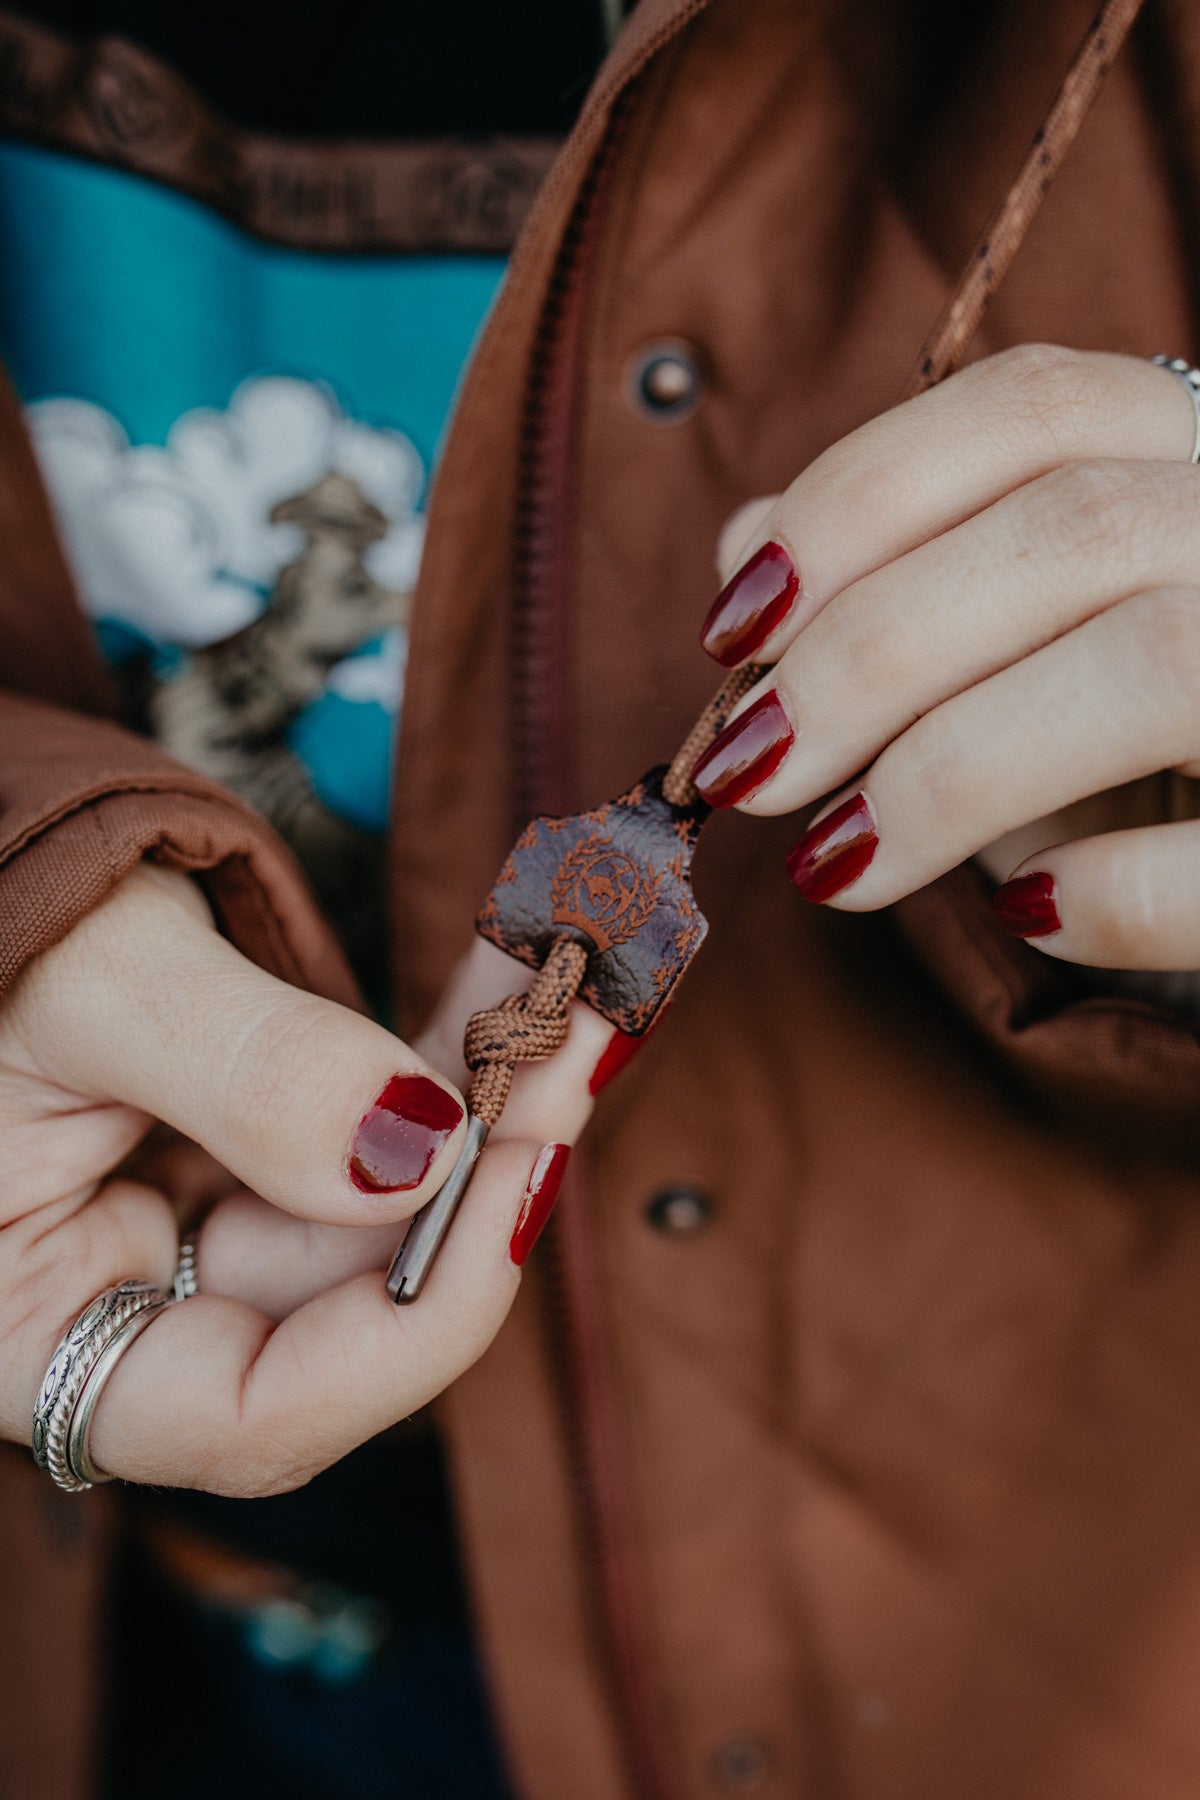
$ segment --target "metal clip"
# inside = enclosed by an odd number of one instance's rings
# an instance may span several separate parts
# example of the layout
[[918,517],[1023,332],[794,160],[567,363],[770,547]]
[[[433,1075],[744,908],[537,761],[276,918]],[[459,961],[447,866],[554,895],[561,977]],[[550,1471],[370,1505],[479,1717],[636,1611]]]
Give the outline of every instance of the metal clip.
[[411,1220],[408,1231],[389,1271],[386,1285],[389,1296],[398,1305],[408,1304],[417,1298],[467,1189],[491,1128],[486,1122],[472,1115],[469,1120],[466,1139],[453,1169],[437,1193]]

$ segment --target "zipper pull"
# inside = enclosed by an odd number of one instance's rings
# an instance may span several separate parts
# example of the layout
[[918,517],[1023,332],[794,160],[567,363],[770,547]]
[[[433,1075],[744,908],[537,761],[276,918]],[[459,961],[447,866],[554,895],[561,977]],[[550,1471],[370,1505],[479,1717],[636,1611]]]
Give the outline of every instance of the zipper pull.
[[469,1119],[466,1139],[453,1169],[437,1193],[411,1220],[405,1237],[388,1273],[386,1286],[389,1297],[398,1305],[408,1304],[417,1298],[467,1189],[490,1130],[488,1122],[472,1114]]
[[699,796],[674,805],[662,792],[668,768],[656,767],[619,798],[576,816],[535,818],[517,840],[475,922],[479,934],[527,965],[541,969],[555,943],[565,938],[579,943],[588,959],[577,993],[600,1015],[629,1036],[645,1035],[671,996],[706,936],[708,925],[695,900],[689,876],[696,842],[711,809]]
[[491,1127],[502,1110],[516,1063],[546,1058],[565,1037],[570,1001],[577,995],[629,1037],[645,1035],[669,1000],[708,932],[691,888],[690,869],[697,839],[711,808],[695,794],[680,804],[666,798],[662,787],[670,772],[663,764],[611,802],[585,814],[535,818],[518,839],[476,921],[479,934],[540,973],[529,991],[471,1019],[465,1053],[474,1073],[467,1136],[455,1166],[433,1199],[415,1215],[387,1276],[387,1294],[399,1306],[417,1299],[469,1185]]

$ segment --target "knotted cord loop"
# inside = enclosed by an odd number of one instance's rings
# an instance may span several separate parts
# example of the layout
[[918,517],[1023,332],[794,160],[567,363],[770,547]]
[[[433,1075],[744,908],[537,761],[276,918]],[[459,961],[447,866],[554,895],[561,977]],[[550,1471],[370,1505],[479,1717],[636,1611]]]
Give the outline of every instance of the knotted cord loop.
[[567,1037],[570,1004],[577,993],[586,972],[588,954],[581,943],[566,937],[557,939],[527,992],[509,995],[495,1007],[475,1013],[468,1022],[464,1040],[464,1057],[474,1077],[468,1101],[472,1113],[490,1126],[496,1123],[504,1109],[517,1063],[546,1060],[559,1049]]

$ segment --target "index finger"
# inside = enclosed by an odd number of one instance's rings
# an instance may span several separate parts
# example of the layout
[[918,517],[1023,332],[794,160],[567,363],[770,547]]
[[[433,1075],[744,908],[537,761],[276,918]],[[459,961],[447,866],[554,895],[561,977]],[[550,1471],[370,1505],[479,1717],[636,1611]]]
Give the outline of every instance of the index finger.
[[1197,417],[1182,382],[1172,373],[1136,357],[1031,344],[1008,350],[968,367],[929,391],[873,419],[823,453],[788,488],[743,545],[741,565],[711,608],[700,637],[706,651],[727,668],[749,660],[776,661],[808,622],[846,586],[984,509],[1005,494],[1067,461],[1096,458],[1187,460],[1194,440]]

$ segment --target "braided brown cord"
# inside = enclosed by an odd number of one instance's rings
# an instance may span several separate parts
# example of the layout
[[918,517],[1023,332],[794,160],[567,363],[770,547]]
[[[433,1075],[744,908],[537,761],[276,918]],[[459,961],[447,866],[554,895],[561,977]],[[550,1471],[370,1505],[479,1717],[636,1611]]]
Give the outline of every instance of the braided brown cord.
[[[957,366],[973,338],[992,295],[1008,269],[1145,0],[1107,0],[1092,22],[1011,186],[974,247],[956,289],[931,331],[898,397],[902,402],[931,387]],[[689,775],[693,766],[723,728],[734,708],[767,671],[767,664],[747,664],[735,670],[716,693],[673,761],[662,791],[671,804],[690,805],[698,795]]]
[[[961,279],[929,335],[899,397],[903,401],[931,387],[957,366],[974,336],[991,297],[1009,267],[1145,0],[1106,0],[1094,18],[1010,188],[973,249]],[[588,953],[574,940],[558,939],[528,993],[508,997],[495,1008],[472,1016],[466,1032],[465,1058],[474,1075],[469,1097],[472,1112],[492,1126],[503,1111],[517,1061],[542,1060],[552,1055],[566,1038],[569,1006],[584,978]],[[675,756],[663,784],[663,794],[671,805],[688,806],[699,797],[690,770],[724,727],[737,704],[765,674],[767,665],[750,663],[733,671],[712,699]]]
[[475,1013],[468,1022],[464,1043],[464,1058],[474,1077],[469,1094],[470,1112],[491,1126],[497,1122],[505,1106],[517,1062],[546,1060],[560,1048],[567,1035],[569,1006],[578,991],[587,967],[587,952],[579,942],[569,938],[557,938],[528,992],[506,996],[495,1008]]
[[714,696],[677,752],[663,781],[663,795],[671,805],[688,806],[697,800],[698,792],[691,778],[691,772],[699,758],[724,727],[737,703],[756,683],[766,671],[767,665],[748,663],[735,670]]
[[1092,19],[1064,79],[1034,136],[1025,158],[1004,199],[986,223],[957,286],[930,333],[901,391],[900,400],[911,398],[937,382],[957,365],[977,330],[990,299],[1004,277],[1088,113],[1113,62],[1145,0],[1106,0]]

